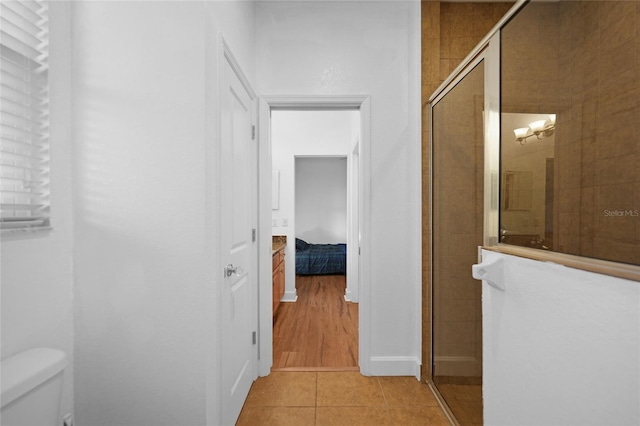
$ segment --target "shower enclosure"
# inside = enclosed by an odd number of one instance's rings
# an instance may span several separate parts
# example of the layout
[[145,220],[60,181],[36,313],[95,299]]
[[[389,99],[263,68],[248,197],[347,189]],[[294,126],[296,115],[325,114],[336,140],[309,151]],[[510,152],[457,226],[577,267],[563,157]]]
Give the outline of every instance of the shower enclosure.
[[640,120],[640,4],[634,1],[542,2],[520,0],[429,99],[424,115],[429,130],[429,195],[430,263],[427,275],[431,313],[431,341],[430,378],[453,419],[461,424],[482,423],[482,284],[471,277],[471,265],[478,263],[478,246],[538,260],[549,260],[569,266],[634,279],[640,260],[640,136],[637,124]]

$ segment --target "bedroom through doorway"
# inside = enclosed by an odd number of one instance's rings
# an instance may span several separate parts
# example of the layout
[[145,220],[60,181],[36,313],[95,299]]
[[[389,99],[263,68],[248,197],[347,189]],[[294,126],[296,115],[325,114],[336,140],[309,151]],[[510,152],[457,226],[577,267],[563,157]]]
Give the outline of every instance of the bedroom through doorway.
[[357,278],[358,274],[359,156],[360,111],[356,110],[271,110],[271,147],[273,172],[272,193],[273,285],[273,371],[358,371],[358,323],[359,319]]

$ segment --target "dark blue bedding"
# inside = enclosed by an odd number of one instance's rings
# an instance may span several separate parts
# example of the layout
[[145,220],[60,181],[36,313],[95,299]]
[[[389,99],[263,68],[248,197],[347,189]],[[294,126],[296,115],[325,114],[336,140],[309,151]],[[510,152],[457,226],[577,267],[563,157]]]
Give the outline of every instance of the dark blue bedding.
[[346,274],[346,244],[311,244],[307,243],[302,240],[296,239],[296,275],[339,274]]

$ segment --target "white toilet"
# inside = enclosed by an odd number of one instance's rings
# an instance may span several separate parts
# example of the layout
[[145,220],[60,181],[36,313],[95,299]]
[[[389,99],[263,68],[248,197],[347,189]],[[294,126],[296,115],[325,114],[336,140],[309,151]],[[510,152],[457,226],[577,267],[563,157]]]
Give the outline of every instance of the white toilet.
[[23,352],[1,361],[0,365],[1,385],[1,401],[0,422],[1,426],[60,426],[62,422],[60,416],[60,406],[63,378],[63,371],[67,364],[66,356],[64,352],[55,349],[45,348],[37,348]]

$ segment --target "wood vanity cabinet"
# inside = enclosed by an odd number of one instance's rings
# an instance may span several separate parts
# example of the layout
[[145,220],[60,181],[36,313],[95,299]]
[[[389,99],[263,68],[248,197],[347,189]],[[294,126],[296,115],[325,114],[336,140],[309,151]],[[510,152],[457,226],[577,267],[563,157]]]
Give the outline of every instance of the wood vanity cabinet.
[[285,286],[285,278],[284,247],[273,254],[272,266],[273,300],[273,314],[274,316],[282,298],[284,294]]

